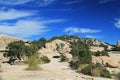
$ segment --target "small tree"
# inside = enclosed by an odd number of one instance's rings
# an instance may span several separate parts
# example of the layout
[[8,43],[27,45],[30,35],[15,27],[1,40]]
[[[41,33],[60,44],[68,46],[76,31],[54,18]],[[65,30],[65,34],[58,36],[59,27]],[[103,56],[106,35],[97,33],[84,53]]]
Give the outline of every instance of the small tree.
[[36,45],[38,48],[39,49],[43,47],[45,47],[45,43],[48,41],[43,37],[38,40],[32,41],[32,44]]
[[79,40],[77,41],[73,41],[75,42],[71,43],[71,49],[72,47],[71,53],[73,57],[73,59],[77,59],[78,63],[81,64],[87,64],[91,63],[92,57],[91,58],[91,53],[87,45],[82,42]]
[[16,41],[9,43],[7,47],[8,51],[4,53],[5,58],[6,57],[10,57],[11,61],[12,59],[16,59],[16,58],[20,60],[22,59],[22,57],[25,53],[25,45],[23,41]]

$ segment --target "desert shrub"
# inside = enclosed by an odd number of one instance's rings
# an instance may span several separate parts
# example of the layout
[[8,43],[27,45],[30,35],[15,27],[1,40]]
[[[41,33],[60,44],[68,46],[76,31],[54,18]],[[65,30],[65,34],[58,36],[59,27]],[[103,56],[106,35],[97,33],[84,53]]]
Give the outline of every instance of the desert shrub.
[[116,76],[116,80],[120,80],[120,71]]
[[114,46],[115,47],[111,50],[114,51],[120,51],[120,47]]
[[80,64],[80,66],[79,64],[77,69],[78,71],[76,72],[81,72],[81,70],[82,70],[90,64]]
[[94,52],[93,55],[96,56],[108,56],[109,58],[109,55],[107,51],[100,51],[102,52],[98,51],[96,52]]
[[61,54],[61,59],[60,60],[61,62],[65,62],[69,60],[68,59],[65,55]]
[[109,71],[105,68],[102,70],[101,71],[100,77],[101,76],[102,77],[111,78],[111,75]]
[[2,72],[1,65],[0,66],[0,72]]
[[32,54],[32,55],[28,57],[28,66],[27,70],[37,70],[41,68],[38,66],[39,64],[39,58],[38,53],[36,53]]
[[45,47],[45,43],[48,41],[43,37],[38,40],[35,40],[31,42],[33,44],[37,46],[38,48],[39,49],[43,47]]
[[91,64],[87,66],[81,70],[82,73],[88,75],[92,75],[92,73],[91,73],[93,65]]
[[78,69],[79,63],[78,65],[78,60],[74,58],[74,59],[70,61],[70,67],[73,69]]
[[51,62],[50,61],[50,60],[47,56],[44,56],[40,57],[39,63],[43,64]]
[[73,57],[73,59],[77,59],[78,63],[81,64],[87,64],[91,63],[92,58],[91,57],[91,53],[88,46],[80,40],[76,41],[75,41],[71,43],[71,49],[72,47],[71,53]]
[[99,76],[104,77],[111,78],[111,75],[108,70],[99,63],[93,64],[94,63],[90,64],[81,70],[82,73],[87,75],[96,76],[101,77]]
[[56,39],[59,39],[65,41],[73,39],[81,39],[77,36],[72,36],[65,35],[61,36],[55,36],[48,40],[48,42],[50,42]]

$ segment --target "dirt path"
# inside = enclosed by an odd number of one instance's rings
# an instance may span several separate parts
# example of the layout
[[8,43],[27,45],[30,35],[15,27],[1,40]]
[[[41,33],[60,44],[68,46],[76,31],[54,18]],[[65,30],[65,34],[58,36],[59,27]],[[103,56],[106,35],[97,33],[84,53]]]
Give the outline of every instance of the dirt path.
[[[3,71],[4,72],[0,73],[0,75],[2,78],[2,80],[93,80],[91,79],[87,79],[91,77],[81,74],[79,74],[74,71],[70,69],[67,63],[60,63],[60,59],[58,58],[53,58],[53,56],[59,56],[59,54],[58,53],[48,52],[44,52],[44,54],[48,56],[50,58],[51,62],[47,64],[43,64],[39,66],[44,70],[34,71],[26,71],[25,68],[27,68],[27,65],[16,65],[2,64]],[[94,80],[110,80],[108,79],[98,78],[94,78]]]

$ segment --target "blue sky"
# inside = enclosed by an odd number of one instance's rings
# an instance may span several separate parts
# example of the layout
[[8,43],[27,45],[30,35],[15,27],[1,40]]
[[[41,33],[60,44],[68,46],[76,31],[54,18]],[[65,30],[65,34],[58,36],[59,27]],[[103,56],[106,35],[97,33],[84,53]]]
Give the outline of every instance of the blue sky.
[[68,35],[72,35],[79,36],[83,38],[95,38],[99,40],[113,44],[118,40],[120,40],[120,0],[5,0],[0,0],[0,34],[6,34],[8,35],[30,40],[39,39],[40,37],[44,37],[48,39],[52,37],[53,36]]

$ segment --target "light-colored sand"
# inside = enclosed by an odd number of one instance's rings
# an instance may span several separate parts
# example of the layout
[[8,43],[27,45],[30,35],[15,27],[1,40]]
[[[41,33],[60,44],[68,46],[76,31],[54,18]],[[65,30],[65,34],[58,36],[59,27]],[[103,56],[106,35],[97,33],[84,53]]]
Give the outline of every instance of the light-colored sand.
[[[15,65],[3,64],[2,62],[2,67],[3,71],[4,72],[0,73],[0,78],[1,76],[3,80],[92,80],[91,77],[92,79],[92,77],[77,73],[73,70],[70,69],[68,65],[68,63],[62,63],[58,62],[61,60],[58,58],[53,58],[53,56],[60,55],[56,52],[55,54],[55,52],[51,52],[46,50],[46,52],[44,49],[44,54],[48,56],[50,58],[51,62],[47,64],[43,64],[39,66],[44,70],[34,71],[26,71],[25,68],[27,68],[27,65]],[[94,77],[94,80],[109,80],[111,79],[100,78]],[[90,79],[88,79],[89,77]]]

